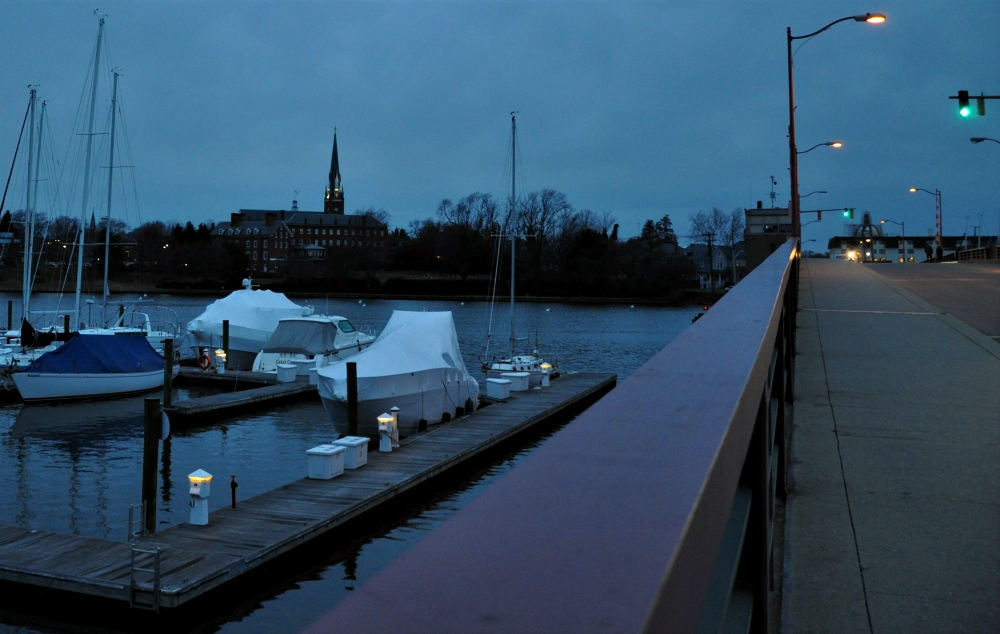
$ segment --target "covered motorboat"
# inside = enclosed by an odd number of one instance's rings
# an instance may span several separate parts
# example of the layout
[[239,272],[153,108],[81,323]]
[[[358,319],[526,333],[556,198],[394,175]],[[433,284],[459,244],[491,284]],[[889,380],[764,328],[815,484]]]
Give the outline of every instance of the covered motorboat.
[[162,388],[164,379],[164,360],[152,347],[144,337],[120,337],[84,334],[75,336],[58,348],[42,355],[21,372],[14,374],[13,379],[23,399],[29,401],[69,399],[138,393]]
[[[358,435],[378,438],[377,416],[395,407],[399,408],[399,430],[401,437],[417,432],[421,419],[432,424],[447,420],[456,415],[474,410],[478,402],[479,384],[468,372],[462,358],[451,312],[416,312],[394,311],[386,327],[371,346],[353,356],[350,361],[357,364],[358,408]],[[337,363],[318,369],[319,393],[330,421],[338,434],[347,434],[347,363]]]
[[244,280],[244,288],[210,304],[203,313],[190,322],[180,348],[191,351],[197,358],[206,350],[211,351],[222,347],[223,321],[229,320],[229,349],[226,366],[231,369],[250,370],[257,355],[276,329],[280,320],[284,318],[300,316],[311,313],[311,308],[300,306],[292,302],[283,294],[265,290],[253,289],[250,280]]
[[280,319],[276,329],[255,359],[253,370],[259,372],[276,372],[276,364],[295,364],[299,374],[304,374],[310,366],[319,368],[356,354],[371,345],[376,339],[373,334],[362,332],[355,328],[348,319],[338,316],[315,315]]

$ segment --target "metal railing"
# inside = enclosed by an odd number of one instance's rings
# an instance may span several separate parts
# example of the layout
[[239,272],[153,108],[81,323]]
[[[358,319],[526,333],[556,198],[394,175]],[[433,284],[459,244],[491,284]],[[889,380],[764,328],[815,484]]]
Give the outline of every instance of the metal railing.
[[968,261],[991,260],[998,258],[998,252],[996,246],[983,247],[973,248],[957,251],[957,261]]
[[768,631],[774,567],[773,545],[776,499],[785,497],[787,420],[793,389],[798,268],[797,242],[789,240],[714,305],[705,315],[613,390],[401,558],[334,608],[313,626],[316,632],[340,623],[362,623],[372,631],[622,631],[673,632]]

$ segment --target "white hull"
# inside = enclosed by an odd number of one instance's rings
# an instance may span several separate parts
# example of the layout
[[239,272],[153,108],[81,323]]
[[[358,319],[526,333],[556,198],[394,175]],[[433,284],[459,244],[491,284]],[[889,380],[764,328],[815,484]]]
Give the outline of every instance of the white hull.
[[[113,396],[140,393],[163,388],[163,369],[149,372],[110,374],[54,374],[21,372],[14,375],[14,381],[24,401],[88,398],[100,396]],[[179,369],[175,367],[175,376]]]
[[[467,390],[461,389],[455,382],[450,387],[450,398],[443,386],[428,389],[422,392],[402,393],[367,399],[358,399],[358,426],[357,435],[377,439],[378,433],[377,417],[395,407],[399,408],[399,433],[401,438],[417,433],[421,418],[431,424],[442,423],[445,413],[450,418],[455,416],[459,407],[465,410],[469,398]],[[348,435],[347,402],[321,394],[323,404],[329,419],[336,433],[342,435]],[[459,403],[458,399],[460,393],[467,395]],[[472,402],[473,409],[477,403]]]

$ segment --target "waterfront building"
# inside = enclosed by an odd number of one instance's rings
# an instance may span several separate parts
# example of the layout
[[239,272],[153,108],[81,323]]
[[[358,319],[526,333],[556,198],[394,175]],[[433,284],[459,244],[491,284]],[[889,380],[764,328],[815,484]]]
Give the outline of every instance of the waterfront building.
[[792,235],[792,221],[788,208],[776,208],[764,209],[761,201],[757,201],[757,209],[745,209],[745,242],[746,274],[756,268]]
[[293,199],[291,211],[281,210],[243,209],[231,214],[230,222],[221,222],[213,232],[213,243],[216,247],[228,242],[245,249],[248,272],[272,274],[284,266],[284,262],[291,258],[316,261],[326,259],[329,255],[359,248],[375,251],[379,258],[384,251],[388,232],[385,224],[366,214],[344,214],[345,197],[339,166],[337,139],[335,131],[330,169],[325,194],[323,211],[303,211],[298,209],[297,197]]
[[[900,236],[886,236],[877,234],[870,237],[862,236],[837,236],[829,239],[828,246],[831,259],[858,260],[881,262],[903,262],[905,257],[907,262],[921,262],[936,259],[936,247],[935,236],[906,236],[905,246]],[[975,248],[979,245],[987,248],[997,244],[997,236],[942,236],[942,255],[945,259],[954,257],[959,250]],[[926,246],[931,246],[931,254],[928,258]]]

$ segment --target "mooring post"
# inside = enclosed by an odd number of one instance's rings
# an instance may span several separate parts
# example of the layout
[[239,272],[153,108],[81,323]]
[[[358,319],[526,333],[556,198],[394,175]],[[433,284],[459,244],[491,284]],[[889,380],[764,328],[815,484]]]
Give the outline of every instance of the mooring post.
[[347,376],[348,419],[348,436],[356,436],[358,432],[358,399],[357,376],[357,367],[355,362],[346,362]]
[[145,516],[144,521],[147,532],[151,534],[156,532],[156,493],[159,441],[161,429],[160,403],[158,397],[145,397],[144,402],[144,426],[142,476],[142,499],[145,504]]
[[70,316],[68,315],[64,315],[64,333],[69,334],[70,330]]
[[229,320],[223,320],[222,325],[222,348],[226,356],[227,364],[232,363],[229,361],[230,325]]
[[8,300],[7,323],[7,331],[12,330],[13,303],[13,300]]
[[238,486],[235,475],[231,475],[231,508],[237,508],[236,497],[236,490]]
[[173,338],[163,339],[164,369],[163,409],[172,408],[172,381],[174,356],[173,353]]

